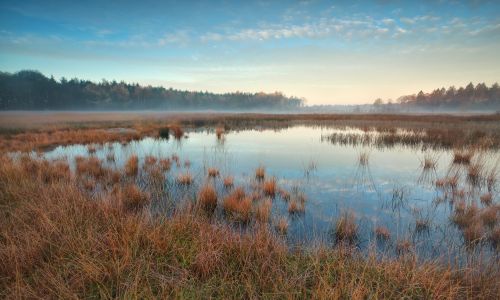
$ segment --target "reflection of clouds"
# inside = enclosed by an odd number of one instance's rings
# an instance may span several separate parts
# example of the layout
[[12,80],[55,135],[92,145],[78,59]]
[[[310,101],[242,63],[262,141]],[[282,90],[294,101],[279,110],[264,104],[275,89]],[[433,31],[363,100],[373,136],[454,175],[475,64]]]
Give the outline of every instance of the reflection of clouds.
[[[442,207],[432,206],[437,191],[432,187],[425,187],[417,184],[419,160],[414,149],[399,147],[384,149],[372,149],[370,156],[371,171],[377,190],[369,189],[361,193],[354,190],[352,176],[356,171],[359,149],[355,147],[334,145],[322,142],[320,138],[322,131],[317,128],[301,126],[279,131],[266,130],[262,131],[243,131],[231,133],[224,146],[218,145],[214,135],[203,132],[190,132],[190,138],[185,140],[180,144],[172,140],[168,141],[146,138],[123,145],[119,143],[110,143],[102,147],[96,147],[95,155],[106,163],[107,153],[115,153],[115,161],[111,165],[121,168],[132,154],[138,155],[140,163],[144,163],[144,156],[151,155],[165,158],[177,154],[180,159],[181,165],[178,169],[174,164],[170,173],[174,176],[187,170],[182,164],[188,158],[192,164],[190,170],[195,178],[195,185],[189,189],[177,191],[180,197],[190,196],[205,177],[204,167],[217,167],[226,175],[234,176],[235,184],[247,187],[254,178],[254,171],[261,161],[265,167],[267,176],[277,176],[279,187],[290,190],[296,187],[307,195],[306,211],[303,216],[291,218],[290,235],[296,227],[298,237],[307,238],[310,232],[325,234],[342,209],[349,209],[355,211],[367,234],[371,234],[370,227],[374,223],[386,226],[395,232],[405,233],[408,228],[414,228],[414,217],[411,211],[420,211],[424,214],[433,213],[433,224],[445,227],[448,222],[448,211]],[[73,164],[75,156],[88,155],[87,145],[58,146],[45,153],[45,157],[52,160],[64,157]],[[388,205],[397,186],[407,187],[404,196],[408,203],[405,209],[401,209],[399,217]],[[303,162],[312,157],[319,168],[312,180],[306,180],[302,173]],[[437,172],[445,174],[452,156],[451,152],[447,151],[438,157],[439,161]],[[287,203],[280,200],[274,203],[273,213],[288,216]],[[498,160],[498,154],[494,153],[486,157],[492,166]]]

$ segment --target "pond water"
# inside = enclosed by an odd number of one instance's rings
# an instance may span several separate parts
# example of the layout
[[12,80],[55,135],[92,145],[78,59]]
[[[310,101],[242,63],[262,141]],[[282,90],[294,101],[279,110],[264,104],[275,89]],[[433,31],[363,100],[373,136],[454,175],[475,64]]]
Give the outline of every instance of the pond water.
[[[310,244],[316,241],[323,243],[334,243],[332,229],[338,217],[346,212],[354,212],[360,233],[356,244],[362,249],[367,249],[370,244],[380,248],[395,249],[396,241],[405,239],[412,242],[416,251],[423,257],[440,257],[448,253],[462,251],[463,240],[459,229],[450,223],[451,201],[438,201],[447,195],[435,186],[435,179],[449,176],[451,171],[460,176],[459,187],[464,190],[462,197],[469,201],[479,201],[479,197],[488,191],[485,185],[471,185],[466,182],[466,167],[452,165],[453,152],[449,150],[423,150],[419,148],[401,146],[376,148],[367,146],[354,146],[334,144],[322,138],[341,129],[297,126],[280,130],[253,130],[233,131],[226,133],[222,139],[218,139],[213,131],[203,130],[189,132],[183,140],[146,138],[126,144],[112,143],[97,147],[94,155],[105,161],[109,153],[114,153],[115,161],[106,163],[118,168],[122,167],[131,155],[137,155],[142,165],[146,156],[167,157],[177,154],[182,162],[189,160],[189,166],[181,165],[169,171],[171,179],[187,170],[194,176],[195,182],[183,195],[194,195],[198,187],[206,180],[206,171],[208,167],[218,168],[222,176],[218,180],[227,175],[234,175],[235,185],[249,186],[249,182],[255,181],[255,168],[264,165],[267,177],[274,176],[279,186],[288,190],[301,190],[307,197],[304,214],[288,214],[287,203],[279,198],[273,201],[272,215],[275,220],[279,215],[288,218],[289,227],[287,237],[290,244]],[[44,154],[47,159],[68,159],[74,169],[75,157],[90,155],[87,145],[59,146]],[[479,155],[486,172],[493,168],[500,155],[494,150]],[[376,226],[385,226],[391,231],[391,239],[387,242],[377,242],[373,231]],[[436,162],[436,166],[425,171],[422,166],[425,157],[432,157]],[[425,220],[426,228],[417,228],[416,220]],[[365,164],[360,164],[360,155],[367,155],[368,159]],[[483,246],[480,251],[492,252],[491,247]],[[497,199],[497,191],[492,189],[493,199]],[[362,133],[351,129],[352,133]]]

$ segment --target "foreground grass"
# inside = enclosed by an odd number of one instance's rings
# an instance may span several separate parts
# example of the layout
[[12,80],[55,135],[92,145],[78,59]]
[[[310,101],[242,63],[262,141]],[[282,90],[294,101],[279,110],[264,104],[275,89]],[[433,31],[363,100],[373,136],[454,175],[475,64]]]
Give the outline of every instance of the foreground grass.
[[419,299],[440,298],[452,299],[469,298],[497,298],[499,291],[499,279],[496,273],[483,269],[456,269],[436,263],[419,264],[411,257],[382,260],[369,256],[363,257],[355,252],[339,248],[334,249],[320,248],[313,250],[291,250],[266,226],[257,226],[248,233],[237,233],[225,225],[209,218],[205,214],[189,205],[170,218],[152,216],[147,209],[129,211],[113,193],[91,198],[79,189],[72,174],[67,169],[60,167],[55,172],[42,169],[33,170],[2,157],[0,163],[0,298],[7,298],[262,298],[315,298],[336,299],[393,298]]

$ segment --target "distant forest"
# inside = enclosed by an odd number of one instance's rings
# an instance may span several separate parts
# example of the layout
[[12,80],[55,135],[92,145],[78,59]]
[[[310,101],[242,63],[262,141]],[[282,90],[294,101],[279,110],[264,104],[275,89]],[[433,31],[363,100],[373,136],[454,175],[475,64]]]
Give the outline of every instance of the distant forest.
[[375,100],[374,105],[382,110],[387,110],[387,108],[399,104],[398,109],[405,109],[414,110],[420,108],[424,109],[441,110],[500,110],[500,87],[498,83],[494,83],[490,88],[484,83],[480,83],[475,86],[470,82],[466,87],[459,87],[458,89],[452,86],[447,89],[443,88],[434,89],[431,93],[425,93],[422,91],[416,94],[403,96],[398,98],[394,104],[390,100],[385,102],[381,99]]
[[0,72],[0,110],[122,110],[153,109],[176,110],[199,110],[204,109],[227,110],[247,110],[260,109],[283,110],[297,109],[304,105],[305,100],[294,97],[288,97],[279,92],[271,93],[243,93],[239,92],[219,94],[204,92],[183,91],[169,88],[146,86],[121,82],[101,80],[98,84],[87,80],[74,79],[68,80],[64,78],[56,81],[53,77],[49,78],[37,71],[21,71],[16,73]]

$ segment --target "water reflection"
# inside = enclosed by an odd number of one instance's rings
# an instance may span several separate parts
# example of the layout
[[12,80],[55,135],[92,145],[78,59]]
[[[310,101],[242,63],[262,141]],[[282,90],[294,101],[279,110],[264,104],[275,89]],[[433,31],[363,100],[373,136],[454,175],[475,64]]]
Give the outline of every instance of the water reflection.
[[[363,249],[374,243],[382,248],[392,245],[397,250],[396,244],[409,240],[413,243],[416,251],[426,257],[434,257],[447,252],[462,243],[460,231],[450,224],[451,199],[461,192],[470,201],[476,200],[487,191],[485,187],[470,180],[467,167],[453,163],[453,152],[448,150],[414,148],[405,146],[383,147],[370,147],[363,143],[332,143],[323,136],[341,135],[338,129],[315,128],[296,126],[279,131],[265,130],[248,130],[237,132],[224,132],[222,136],[203,130],[191,132],[182,140],[146,138],[126,144],[111,143],[100,146],[75,145],[58,147],[44,154],[47,159],[67,158],[73,171],[75,158],[81,156],[94,155],[115,168],[122,168],[130,156],[137,155],[141,166],[147,157],[170,158],[174,155],[178,158],[169,176],[173,178],[188,171],[194,178],[195,185],[173,190],[172,199],[192,197],[198,187],[205,181],[208,168],[216,168],[220,174],[213,177],[219,189],[223,189],[223,178],[233,176],[235,185],[248,185],[254,178],[257,166],[265,166],[266,174],[277,179],[278,186],[287,191],[299,191],[307,196],[304,213],[290,214],[288,204],[283,201],[273,201],[272,215],[277,219],[283,216],[289,220],[287,239],[292,243],[309,243],[313,241],[332,243],[332,228],[340,215],[345,212],[354,212],[359,231],[358,245]],[[465,187],[466,191],[457,191],[458,188],[440,189],[437,179],[456,176],[460,182],[454,185]],[[489,151],[481,155],[481,165],[487,169],[498,161],[498,152]],[[373,230],[378,227],[387,228],[390,233],[390,241],[384,242],[377,238]],[[169,206],[162,205],[152,208],[167,212]],[[487,186],[491,193],[496,193],[496,187]]]

